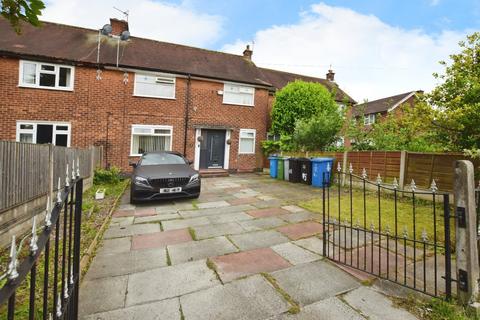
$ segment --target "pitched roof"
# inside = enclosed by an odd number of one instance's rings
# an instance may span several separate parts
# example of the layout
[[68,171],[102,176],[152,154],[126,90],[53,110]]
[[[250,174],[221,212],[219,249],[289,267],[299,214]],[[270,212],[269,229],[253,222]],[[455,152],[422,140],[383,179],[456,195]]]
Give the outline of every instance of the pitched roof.
[[281,71],[264,68],[259,68],[261,71],[265,79],[273,85],[276,89],[280,89],[287,85],[289,82],[293,82],[296,80],[300,80],[308,82],[316,82],[321,84],[325,86],[329,91],[335,90],[336,93],[335,100],[339,102],[342,102],[346,100],[351,103],[356,103],[351,97],[338,87],[338,85],[334,82],[329,81],[325,79],[302,75]]
[[409,98],[417,93],[422,91],[412,91],[400,94],[383,98],[377,100],[371,101],[361,104],[355,105],[353,112],[356,117],[362,114],[373,114],[390,111],[390,110],[395,108]]
[[[270,84],[262,79],[262,75],[257,67],[250,61],[240,56],[164,42],[135,37],[131,37],[128,41],[120,41],[119,66],[125,68],[133,68],[166,72],[188,75],[206,77],[214,79],[234,81],[245,83],[270,86]],[[97,65],[98,30],[89,29],[47,22],[43,22],[41,27],[36,28],[28,24],[22,24],[22,34],[18,36],[10,26],[6,19],[0,18],[0,55],[9,56],[17,56],[31,58],[43,58],[54,61],[81,63],[89,65]],[[117,57],[117,40],[106,36],[102,36],[99,64],[109,66],[115,66]]]

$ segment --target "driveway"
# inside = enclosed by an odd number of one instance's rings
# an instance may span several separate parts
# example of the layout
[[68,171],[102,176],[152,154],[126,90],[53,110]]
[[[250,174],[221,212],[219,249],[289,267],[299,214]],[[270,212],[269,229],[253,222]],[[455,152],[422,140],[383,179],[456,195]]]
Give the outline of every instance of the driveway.
[[299,201],[320,196],[320,191],[307,186],[276,181],[264,175],[244,174],[221,178],[202,179],[202,196],[197,200],[189,200],[133,206],[128,203],[128,196],[123,197],[122,204],[114,214],[109,228],[104,235],[104,241],[82,283],[80,295],[80,311],[82,319],[276,319],[416,319],[411,314],[394,306],[392,302],[379,288],[363,286],[358,280],[322,257],[322,245],[320,216],[306,211],[296,205]]

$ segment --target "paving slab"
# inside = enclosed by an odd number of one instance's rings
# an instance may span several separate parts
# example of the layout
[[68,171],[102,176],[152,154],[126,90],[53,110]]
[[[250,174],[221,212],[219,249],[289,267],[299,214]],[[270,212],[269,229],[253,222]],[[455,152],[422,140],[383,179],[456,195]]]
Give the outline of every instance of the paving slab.
[[273,216],[280,215],[288,213],[288,211],[284,209],[278,208],[267,208],[263,209],[259,209],[246,211],[247,213],[248,214],[256,218]]
[[203,240],[167,246],[172,265],[173,265],[185,262],[208,258],[238,251],[236,247],[225,237],[220,237]]
[[134,220],[134,217],[132,216],[128,217],[112,217],[110,224],[112,226],[125,226],[133,224]]
[[189,229],[181,229],[177,230],[172,230],[142,235],[132,237],[132,245],[131,249],[136,250],[152,248],[162,248],[168,245],[181,243],[191,241],[193,240],[188,230]]
[[226,201],[216,201],[212,202],[208,202],[196,204],[199,209],[218,208],[230,206],[230,205],[231,204]]
[[126,298],[126,306],[128,306],[175,297],[214,286],[220,284],[214,272],[207,267],[205,259],[172,266],[154,269],[139,273],[131,274],[128,281],[128,292]]
[[160,206],[155,207],[156,213],[159,214],[171,214],[178,213],[179,209],[177,208],[172,204],[168,205]]
[[296,223],[315,219],[317,217],[315,214],[305,211],[302,212],[290,213],[283,215],[277,216],[280,218],[290,223]]
[[258,201],[258,199],[254,197],[246,197],[242,198],[235,198],[227,201],[232,205],[235,205],[250,204],[254,203]]
[[115,254],[119,253],[128,252],[130,251],[131,243],[131,237],[122,237],[124,238],[119,238],[109,239],[103,240],[102,244],[100,248],[97,252],[97,255]]
[[202,320],[208,320],[212,319],[219,320],[242,319],[265,319],[274,315],[287,311],[290,306],[266,280],[261,275],[257,275],[229,283],[186,295],[180,298],[182,309],[185,319]]
[[156,215],[156,211],[154,207],[150,207],[146,208],[137,208],[135,211],[135,217],[143,217]]
[[185,219],[170,220],[162,222],[162,226],[164,230],[168,230],[183,229],[185,228],[210,224],[210,220],[206,217],[199,217],[195,218]]
[[246,230],[249,231],[258,231],[262,230],[275,228],[286,224],[286,222],[285,221],[273,216],[274,217],[269,217],[256,219],[252,219],[247,221],[242,221],[238,223]]
[[125,226],[110,226],[108,230],[104,233],[104,239],[117,238],[122,237],[126,237],[136,235],[152,233],[160,231],[160,225],[155,223],[154,224],[150,223],[151,224],[136,224]]
[[98,254],[93,261],[86,275],[85,279],[89,280],[101,278],[118,276],[160,267],[166,266],[167,264],[166,250],[155,248],[156,249],[138,250],[114,254],[108,254],[106,255]]
[[151,303],[105,312],[95,314],[82,318],[85,320],[164,320],[181,319],[179,298],[173,298]]
[[349,249],[360,247],[367,245],[372,245],[372,239],[375,244],[379,239],[378,235],[374,234],[372,238],[371,232],[366,232],[362,230],[355,230],[351,228],[347,228],[346,231],[342,226],[339,231],[337,228],[334,232],[333,229],[329,234],[329,241],[344,248]]
[[354,278],[327,262],[323,261],[317,261],[309,263],[302,264],[283,270],[273,272],[272,275],[277,281],[280,287],[284,289],[292,298],[304,306],[320,300],[328,298],[345,292],[352,289],[359,287],[360,285]]
[[264,248],[272,246],[277,244],[284,243],[290,240],[284,236],[280,233],[274,230],[266,230],[264,231],[258,231],[240,234],[235,235],[231,235],[230,238],[235,244],[238,247],[242,250],[247,250],[259,248]]
[[308,222],[303,222],[295,224],[284,226],[276,229],[291,239],[296,240],[312,236],[318,234],[322,232],[323,228],[322,224],[312,221],[306,221]]
[[255,203],[253,205],[258,208],[271,208],[275,207],[278,208],[282,206],[283,202],[283,201],[278,199],[274,199],[272,200],[262,200],[258,201]]
[[358,310],[369,319],[376,320],[381,320],[385,319],[394,320],[415,320],[417,318],[405,310],[394,306],[392,301],[382,294],[368,287],[360,287],[346,294],[343,298],[349,305]]
[[182,217],[187,218],[191,218],[201,216],[205,216],[223,214],[235,212],[242,212],[255,209],[255,207],[251,205],[239,205],[237,206],[233,206],[218,208],[210,208],[208,209],[196,210],[180,211],[179,213]]
[[289,205],[287,206],[283,206],[282,209],[284,209],[290,212],[294,213],[301,212],[305,211],[306,210],[300,207],[295,205]]
[[112,217],[125,217],[134,216],[135,212],[135,210],[131,209],[125,209],[123,210],[118,210],[113,213]]
[[228,222],[230,223],[217,224],[193,227],[195,232],[196,238],[200,240],[225,235],[229,235],[238,234],[246,231],[236,222]]
[[113,277],[88,281],[83,281],[80,288],[79,305],[79,312],[80,318],[85,315],[106,311],[122,308],[124,305],[128,276],[119,276],[117,277]]
[[269,272],[290,267],[291,264],[269,248],[263,248],[236,253],[216,257],[209,259],[215,264],[216,270],[223,282],[231,281],[237,278],[263,272]]
[[271,247],[274,251],[288,261],[293,265],[304,263],[312,262],[313,261],[320,260],[322,257],[309,251],[302,248],[290,242],[277,245]]
[[263,201],[279,200],[277,198],[267,195],[260,195],[258,196],[257,197],[257,198]]
[[140,217],[136,217],[134,221],[134,223],[138,224],[139,223],[152,223],[164,221],[169,220],[179,219],[182,217],[177,213],[167,213],[165,214],[157,214],[152,216]]
[[293,314],[285,314],[273,319],[278,320],[336,320],[340,319],[345,320],[363,320],[367,319],[363,317],[357,312],[339,299],[335,297],[333,297],[308,305],[301,309],[300,313],[292,315]]
[[227,213],[218,215],[207,216],[208,220],[213,224],[218,224],[230,222],[238,222],[247,220],[251,220],[254,218],[249,215],[243,212],[235,212],[231,213]]
[[135,209],[135,205],[133,205],[129,203],[123,203],[119,205],[118,210],[133,210]]
[[323,251],[323,241],[317,237],[310,237],[308,238],[302,239],[292,242],[295,244],[312,252],[322,255]]

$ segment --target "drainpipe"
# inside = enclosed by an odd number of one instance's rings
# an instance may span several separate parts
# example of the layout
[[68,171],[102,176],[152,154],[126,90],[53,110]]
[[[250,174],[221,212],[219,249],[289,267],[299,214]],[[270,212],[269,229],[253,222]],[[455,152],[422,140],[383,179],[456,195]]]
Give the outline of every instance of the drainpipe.
[[187,88],[185,106],[185,116],[184,135],[184,148],[183,153],[186,158],[187,144],[187,138],[188,128],[189,118],[190,100],[190,96],[191,80],[191,76],[192,75],[188,74],[187,83]]

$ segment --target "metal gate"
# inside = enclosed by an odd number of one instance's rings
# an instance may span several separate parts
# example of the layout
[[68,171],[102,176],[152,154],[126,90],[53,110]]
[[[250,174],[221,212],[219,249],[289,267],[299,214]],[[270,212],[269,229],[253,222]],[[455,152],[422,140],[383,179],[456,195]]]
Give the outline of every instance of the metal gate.
[[365,170],[359,175],[354,174],[351,164],[348,172],[343,172],[339,164],[336,172],[331,172],[329,167],[323,175],[323,255],[338,264],[361,271],[378,278],[385,279],[432,296],[450,299],[452,294],[452,249],[450,221],[450,206],[448,193],[439,192],[436,184],[433,180],[429,190],[421,190],[417,188],[414,181],[404,190],[400,190],[396,178],[386,184],[378,174],[375,181],[370,181]]
[[[7,280],[0,290],[0,307],[9,320],[18,315],[23,319],[28,313],[28,319],[77,319],[78,311],[78,301],[80,274],[80,244],[83,179],[79,178],[79,171],[72,170],[72,178],[69,177],[67,168],[66,184],[65,188],[60,188],[60,180],[56,202],[51,206],[49,196],[47,202],[47,207],[45,211],[45,222],[37,225],[35,216],[33,220],[32,233],[23,238],[18,245],[13,237],[10,252],[10,259],[7,272],[0,276],[0,280]],[[29,245],[23,245],[28,238]]]

